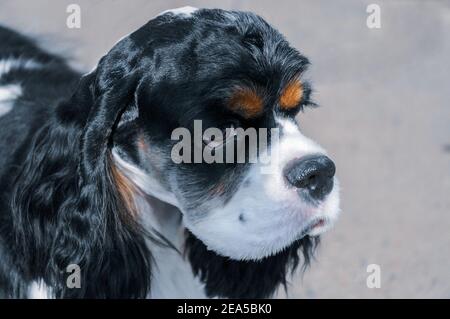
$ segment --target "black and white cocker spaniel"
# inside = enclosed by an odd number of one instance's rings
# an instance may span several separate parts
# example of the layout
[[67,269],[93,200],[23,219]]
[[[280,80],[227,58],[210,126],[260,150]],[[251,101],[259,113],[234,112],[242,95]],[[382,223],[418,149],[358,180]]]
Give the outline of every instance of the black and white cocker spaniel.
[[[63,59],[43,51],[30,40],[6,28],[0,29],[0,297],[12,298],[137,298],[194,297],[264,298],[273,296],[279,287],[285,286],[293,269],[300,263],[308,264],[320,234],[331,227],[339,213],[339,197],[334,165],[319,145],[302,135],[294,118],[305,106],[315,104],[310,100],[311,86],[302,76],[309,61],[289,44],[284,37],[260,17],[251,13],[187,7],[164,12],[119,42],[103,57],[92,72],[82,75],[71,69]],[[239,151],[250,150],[251,143],[247,129],[257,129],[258,138],[277,129],[279,139],[271,139],[265,150],[270,161],[270,171],[266,162],[252,161],[248,151],[239,161]],[[222,155],[225,144],[234,148],[226,148],[227,161],[209,161],[203,154]],[[180,138],[191,133],[194,137],[180,147]],[[205,132],[210,128],[225,132],[223,137]],[[201,123],[199,140],[194,126]],[[238,128],[246,134],[239,139]]]

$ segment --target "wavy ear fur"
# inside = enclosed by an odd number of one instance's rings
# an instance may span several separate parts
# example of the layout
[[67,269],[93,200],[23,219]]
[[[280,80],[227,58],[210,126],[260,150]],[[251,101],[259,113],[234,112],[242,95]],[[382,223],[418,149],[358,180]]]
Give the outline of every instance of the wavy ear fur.
[[[33,137],[31,149],[14,183],[11,206],[14,217],[15,242],[19,243],[17,258],[29,266],[22,270],[28,280],[43,279],[45,283],[53,288],[52,293],[59,298],[100,298],[145,297],[150,290],[150,253],[145,243],[143,232],[130,215],[129,208],[117,187],[110,152],[112,134],[126,106],[133,102],[137,79],[130,75],[119,80],[100,94],[96,88],[95,73],[81,79],[78,89],[70,100],[58,106],[55,116]],[[81,270],[81,288],[69,288],[66,283],[68,276],[67,267],[71,264],[77,264]]]

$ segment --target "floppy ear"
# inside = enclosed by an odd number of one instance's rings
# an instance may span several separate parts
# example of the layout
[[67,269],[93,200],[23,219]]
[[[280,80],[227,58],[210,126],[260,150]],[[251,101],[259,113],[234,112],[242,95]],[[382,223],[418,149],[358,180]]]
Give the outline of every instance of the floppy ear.
[[[73,96],[56,107],[55,116],[36,132],[31,132],[29,146],[21,152],[26,156],[20,159],[22,166],[13,165],[15,178],[11,183],[12,193],[11,203],[13,232],[17,264],[26,265],[22,271],[27,280],[43,279],[52,289],[54,296],[60,298],[98,298],[145,297],[150,289],[150,253],[147,248],[143,233],[131,214],[130,200],[121,192],[117,174],[111,160],[110,151],[111,138],[118,120],[126,107],[134,102],[134,94],[138,79],[132,75],[116,78],[113,85],[105,85],[101,90],[96,88],[96,77],[95,72],[82,78]],[[80,271],[80,287],[67,285],[67,279],[71,279],[68,265],[78,264]]]
[[[80,153],[78,169],[77,191],[73,198],[69,198],[63,203],[59,212],[57,229],[50,261],[54,276],[59,282],[58,297],[93,297],[98,298],[145,297],[149,290],[150,270],[150,254],[145,243],[143,235],[137,223],[131,216],[130,206],[118,188],[116,172],[111,160],[110,146],[113,132],[124,110],[134,99],[134,94],[137,84],[137,76],[130,75],[116,81],[116,84],[105,90],[100,96],[91,98],[92,105],[80,139],[79,149]],[[81,288],[69,289],[66,285],[68,274],[65,269],[71,264],[79,265],[81,272]],[[89,85],[85,83],[79,89],[92,92],[77,92],[74,102],[93,94],[93,82]]]

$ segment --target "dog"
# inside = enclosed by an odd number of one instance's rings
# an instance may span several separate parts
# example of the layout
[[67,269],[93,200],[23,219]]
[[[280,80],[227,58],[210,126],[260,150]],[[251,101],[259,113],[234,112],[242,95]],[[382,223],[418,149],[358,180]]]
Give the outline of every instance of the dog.
[[[291,272],[299,265],[308,266],[321,233],[332,227],[339,214],[339,187],[333,162],[322,147],[302,134],[295,117],[305,107],[315,105],[311,97],[312,87],[303,75],[309,64],[309,60],[290,45],[283,36],[259,16],[252,13],[187,7],[164,12],[116,44],[90,73],[82,75],[68,66],[62,58],[46,52],[27,38],[7,28],[0,29],[0,296],[10,298],[266,298],[275,296],[280,287],[287,286]],[[249,156],[242,162],[174,162],[172,154],[178,141],[172,137],[174,130],[181,127],[191,133],[195,120],[200,120],[204,128],[217,128],[226,134],[230,128],[263,128],[279,130],[279,139],[269,142],[272,170],[263,174],[263,162],[249,162]],[[238,145],[240,140],[229,134],[223,138],[203,139],[192,148],[217,150],[225,144]]]

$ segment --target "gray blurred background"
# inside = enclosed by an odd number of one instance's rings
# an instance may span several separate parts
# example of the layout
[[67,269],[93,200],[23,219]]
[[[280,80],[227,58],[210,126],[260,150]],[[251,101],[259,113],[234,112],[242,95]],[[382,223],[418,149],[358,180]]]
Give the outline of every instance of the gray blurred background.
[[[260,0],[256,1],[228,0],[214,1],[78,0],[0,0],[0,23],[17,29],[40,40],[45,48],[70,56],[74,66],[83,70],[90,70],[102,55],[121,37],[136,29],[163,10],[188,5],[253,11],[263,16],[286,36],[288,40],[311,60],[312,66],[308,76],[316,86],[315,98],[322,107],[308,111],[298,117],[305,133],[322,144],[336,162],[342,187],[342,216],[335,228],[324,236],[316,261],[303,277],[297,276],[292,282],[288,297],[293,298],[420,298],[450,298],[450,1],[338,1]],[[80,4],[82,12],[81,29],[68,29],[66,25],[66,7],[71,3]],[[366,8],[371,2],[381,6],[381,29],[369,29],[366,25]],[[381,268],[381,288],[369,289],[366,285],[368,264],[378,264]]]

